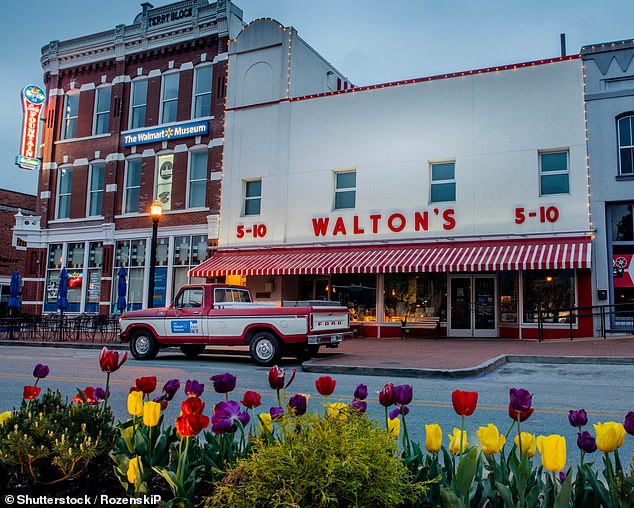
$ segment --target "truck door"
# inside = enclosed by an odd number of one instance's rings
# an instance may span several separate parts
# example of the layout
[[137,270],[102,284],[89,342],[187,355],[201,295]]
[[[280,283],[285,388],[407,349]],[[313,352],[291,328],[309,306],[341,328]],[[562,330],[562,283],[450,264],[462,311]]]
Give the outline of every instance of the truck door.
[[205,306],[204,297],[204,289],[201,287],[186,287],[181,292],[174,303],[174,314],[170,318],[170,323],[166,331],[169,336],[176,337],[181,337],[188,342],[207,342],[209,334],[209,328],[208,321],[204,313]]

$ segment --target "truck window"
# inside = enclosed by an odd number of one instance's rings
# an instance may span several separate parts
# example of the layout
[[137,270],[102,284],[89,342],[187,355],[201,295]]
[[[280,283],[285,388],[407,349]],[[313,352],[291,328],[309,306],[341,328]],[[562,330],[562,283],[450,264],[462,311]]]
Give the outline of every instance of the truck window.
[[244,290],[239,290],[233,289],[232,291],[233,301],[236,302],[251,302],[250,295],[248,291]]
[[197,308],[202,306],[203,296],[203,288],[188,288],[183,290],[177,299],[176,304],[177,308]]
[[222,303],[228,301],[226,291],[225,289],[215,289],[214,298],[215,303]]

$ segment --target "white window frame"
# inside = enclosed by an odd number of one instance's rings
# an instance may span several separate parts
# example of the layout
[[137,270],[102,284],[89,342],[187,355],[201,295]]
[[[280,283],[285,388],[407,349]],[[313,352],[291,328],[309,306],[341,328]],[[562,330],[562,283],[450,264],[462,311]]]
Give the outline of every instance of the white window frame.
[[[207,150],[192,150],[189,155],[188,165],[187,184],[187,194],[186,198],[187,208],[201,208],[206,207],[206,192],[207,174],[207,170],[209,162],[209,154]],[[191,190],[192,184],[200,183],[202,181],[205,185],[205,200],[202,205],[192,206],[191,203]],[[193,179],[192,176],[193,162],[194,156],[200,154],[206,154],[206,160],[204,177],[202,178]]]
[[[121,211],[122,215],[126,215],[135,214],[139,213],[139,204],[137,201],[137,207],[135,211],[127,211],[128,201],[128,192],[130,189],[139,188],[139,197],[140,195],[140,180],[142,169],[142,157],[134,157],[126,160],[124,179],[123,185],[124,189],[122,200],[122,207]],[[128,186],[128,182],[129,168],[131,162],[140,162],[139,186]]]
[[[195,68],[193,84],[192,89],[192,105],[191,118],[205,118],[211,116],[211,107],[213,99],[213,67],[210,63],[209,65],[201,65]],[[202,93],[196,93],[196,85],[199,72],[208,69],[211,71],[210,82],[211,86],[209,90]],[[210,108],[208,114],[199,116],[196,115],[196,100],[200,97],[204,96],[209,95],[210,104]]]
[[[110,125],[110,116],[112,96],[112,87],[109,85],[105,86],[96,88],[95,93],[94,109],[93,120],[93,135],[109,134]],[[105,91],[108,91],[109,96],[108,103],[108,110],[99,111],[99,95]],[[104,116],[105,114],[107,119],[106,130],[103,132],[98,132],[97,128],[98,126],[98,121],[99,117]]]
[[[56,193],[55,216],[56,219],[65,219],[70,218],[71,212],[72,183],[73,166],[67,166],[65,167],[60,167],[58,170],[57,186]],[[61,194],[62,175],[67,171],[69,172],[70,184],[70,190],[66,193]],[[68,197],[68,216],[60,216],[60,202],[62,197]]]
[[[539,193],[540,197],[558,195],[565,195],[570,194],[570,155],[568,149],[553,149],[551,150],[540,150],[538,153],[539,175]],[[542,176],[550,176],[561,175],[563,174],[567,175],[568,183],[568,192],[543,193],[542,184]],[[558,154],[563,152],[566,156],[566,170],[549,171],[543,172],[542,169],[542,155]]]
[[[178,106],[180,91],[180,72],[176,71],[177,72],[170,72],[162,75],[161,90],[160,115],[159,116],[160,120],[160,124],[171,123],[176,122],[178,118]],[[177,88],[177,93],[175,98],[165,99],[165,87],[166,79],[172,78],[172,75],[176,77],[178,85]],[[163,117],[165,109],[165,104],[168,102],[176,102],[176,117],[172,120],[164,121]]]
[[[632,153],[632,157],[634,160],[634,114],[625,114],[618,117],[617,120],[617,133],[618,155],[618,175],[623,176],[634,176],[634,172],[622,172],[622,164],[621,151],[624,149],[629,149]],[[621,121],[625,120],[629,120],[630,126],[630,145],[621,145]]]
[[[457,198],[456,166],[456,160],[446,160],[444,161],[434,161],[429,163],[429,177],[430,181],[429,192],[429,203],[456,202]],[[447,184],[453,184],[454,188],[454,200],[433,200],[432,195],[432,189],[434,185],[444,185]],[[454,176],[450,179],[445,179],[433,180],[433,172],[434,166],[439,165],[444,165],[447,164],[453,164],[453,172]]]
[[[65,93],[64,100],[64,107],[63,114],[61,139],[73,139],[77,137],[78,117],[79,104],[80,96],[79,91],[70,91]],[[67,114],[68,102],[71,97],[77,97],[77,110],[76,114],[71,116]],[[68,125],[73,121],[75,126],[75,131],[74,136],[70,137],[68,135]]]
[[[128,123],[129,129],[142,128],[146,126],[147,106],[147,99],[149,79],[146,77],[136,79],[131,82],[130,93],[130,100],[129,98],[130,109]],[[135,88],[144,81],[146,87],[145,92],[145,96],[143,104],[134,104],[134,96]],[[133,125],[134,115],[135,111],[140,108],[144,108],[144,112],[142,125],[136,126]]]
[[[262,211],[262,178],[255,178],[257,179],[243,180],[243,203],[242,216],[257,216],[261,215]],[[256,182],[260,182],[260,191],[259,195],[247,197],[247,191],[248,185]],[[251,213],[247,214],[247,202],[258,200],[259,204],[259,209],[258,213]]]
[[[338,210],[355,209],[356,207],[357,174],[356,169],[350,169],[346,170],[339,170],[333,172],[333,187],[334,191],[333,196],[333,202],[332,207],[333,211]],[[351,207],[337,207],[337,194],[344,192],[354,192],[354,205]],[[351,173],[355,173],[355,187],[345,187],[337,188],[337,175],[348,174]]]
[[[103,216],[103,200],[105,181],[105,161],[98,160],[90,163],[89,167],[87,187],[86,212],[85,217],[99,217]],[[101,166],[103,169],[103,179],[101,188],[93,190],[92,187],[92,182],[95,166]],[[91,207],[95,194],[101,194],[101,210],[94,214],[91,213]]]

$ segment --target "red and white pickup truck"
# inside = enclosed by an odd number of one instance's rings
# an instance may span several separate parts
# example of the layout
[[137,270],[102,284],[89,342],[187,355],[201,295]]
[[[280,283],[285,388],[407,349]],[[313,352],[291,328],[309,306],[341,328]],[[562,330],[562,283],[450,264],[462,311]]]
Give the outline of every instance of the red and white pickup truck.
[[320,346],[336,347],[342,340],[352,338],[354,332],[349,328],[349,312],[345,306],[300,306],[288,307],[254,303],[247,287],[222,284],[185,285],[178,294],[172,305],[166,308],[153,308],[124,312],[120,319],[121,339],[130,343],[131,354],[137,359],[153,359],[162,346],[179,346],[186,355],[195,356],[203,352],[206,345],[249,345],[250,354],[255,362],[262,365],[274,364],[283,353],[290,353],[300,357],[316,354]]

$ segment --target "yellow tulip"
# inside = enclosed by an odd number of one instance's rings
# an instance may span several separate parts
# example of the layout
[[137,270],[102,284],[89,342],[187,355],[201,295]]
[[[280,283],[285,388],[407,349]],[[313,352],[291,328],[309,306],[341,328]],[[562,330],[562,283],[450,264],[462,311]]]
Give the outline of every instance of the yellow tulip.
[[142,480],[142,466],[141,461],[139,456],[135,456],[129,460],[128,468],[126,474],[129,484],[136,484],[137,482]]
[[[454,428],[453,434],[448,435],[450,442],[449,451],[452,453],[459,454],[465,451],[468,447],[467,432],[457,428]],[[462,450],[460,450],[461,440],[461,434],[463,434],[462,441]]]
[[600,451],[609,453],[614,451],[622,446],[626,432],[623,424],[611,421],[612,422],[598,423],[593,425],[596,433],[596,441],[597,447]]
[[13,415],[12,411],[6,411],[2,413],[0,413],[0,426],[2,426],[5,422],[7,420]]
[[500,435],[499,431],[496,426],[489,423],[487,427],[479,427],[477,434],[482,450],[485,455],[491,455],[499,453],[506,441],[505,435]]
[[[535,435],[525,432],[521,432],[522,454],[524,455],[528,455],[529,458],[531,458],[535,455],[536,449],[536,439]],[[514,442],[519,451],[520,447],[518,436],[515,436]]]
[[442,444],[442,429],[436,422],[435,424],[425,425],[426,435],[426,440],[425,442],[427,451],[431,453],[436,453],[440,451]]
[[388,435],[392,436],[394,439],[398,439],[400,432],[401,422],[399,418],[398,417],[393,419],[388,419],[387,429]]
[[273,433],[273,427],[272,418],[270,414],[271,413],[262,413],[258,415],[259,419],[259,427],[260,433],[264,433],[264,429],[263,424],[270,433]]
[[161,404],[157,402],[148,401],[143,404],[143,424],[149,427],[153,427],[157,425],[160,417],[161,409]]
[[143,415],[143,392],[139,391],[133,391],[129,393],[127,402],[128,406],[128,412],[133,416],[137,417]]
[[540,452],[544,468],[552,472],[557,472],[563,470],[566,464],[566,441],[564,436],[553,434],[548,436],[539,436],[536,441],[536,445]]
[[347,420],[347,412],[348,406],[344,403],[339,402],[335,403],[332,403],[327,406],[328,414],[331,417],[343,421]]

